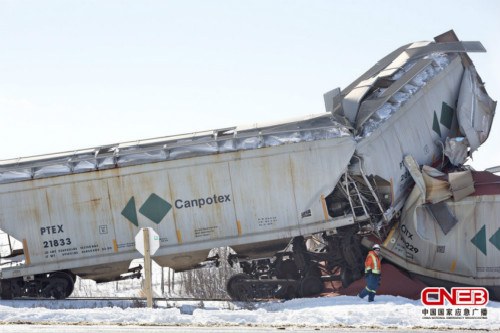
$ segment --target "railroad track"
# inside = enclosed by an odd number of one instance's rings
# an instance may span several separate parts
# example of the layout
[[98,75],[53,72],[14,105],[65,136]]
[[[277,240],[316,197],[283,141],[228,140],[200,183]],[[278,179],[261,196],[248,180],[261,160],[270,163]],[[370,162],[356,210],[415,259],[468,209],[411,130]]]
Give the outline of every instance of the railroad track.
[[[147,299],[143,297],[69,297],[62,300],[58,300],[46,298],[32,298],[24,297],[22,298],[16,298],[13,300],[20,301],[52,301],[50,302],[59,301],[116,301],[141,301],[147,302]],[[169,302],[182,301],[205,302],[209,301],[220,302],[232,302],[232,300],[228,298],[201,298],[179,297],[174,298],[153,298],[153,302]]]
[[[143,297],[107,297],[103,298],[95,297],[69,297],[65,300],[88,300],[111,301],[146,301],[147,299]],[[166,298],[158,297],[153,299],[153,301],[195,301],[193,302],[200,301],[233,301],[229,298],[198,298],[184,297]]]
[[[132,308],[146,308],[148,299],[140,297],[70,297],[62,300],[43,298],[17,298],[7,301],[12,302],[12,306],[19,307],[30,306],[43,307],[53,309],[97,308],[111,307]],[[253,309],[260,303],[266,302],[266,300],[258,301],[248,301],[244,302],[232,300],[228,298],[199,298],[178,297],[174,298],[153,298],[153,308],[178,308],[181,314],[185,314],[192,315],[195,309],[202,309],[207,306],[233,310],[242,308]],[[207,302],[218,302],[218,304],[207,304]]]

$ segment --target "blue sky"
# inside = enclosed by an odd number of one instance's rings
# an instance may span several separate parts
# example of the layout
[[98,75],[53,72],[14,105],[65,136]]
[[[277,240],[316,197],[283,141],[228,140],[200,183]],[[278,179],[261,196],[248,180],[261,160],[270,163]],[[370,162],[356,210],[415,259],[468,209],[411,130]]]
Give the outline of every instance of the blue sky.
[[[268,1],[195,1],[108,1],[0,0],[0,143],[0,159],[73,150],[120,142],[275,120],[324,112],[323,93],[337,87],[345,87],[384,56],[401,45],[429,39],[453,28],[461,40],[480,40],[489,52],[470,54],[492,98],[498,101],[500,94],[500,0],[468,1],[391,1],[276,0]],[[497,116],[488,142],[475,153],[473,165],[479,169],[500,164],[500,121]]]

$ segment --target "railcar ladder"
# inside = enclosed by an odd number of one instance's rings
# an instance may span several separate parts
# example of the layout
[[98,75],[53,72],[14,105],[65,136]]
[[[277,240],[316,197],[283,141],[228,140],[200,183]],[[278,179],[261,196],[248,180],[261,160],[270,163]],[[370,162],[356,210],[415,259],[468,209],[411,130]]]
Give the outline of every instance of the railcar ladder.
[[[379,228],[384,221],[387,225],[389,222],[389,220],[386,215],[377,194],[376,193],[367,177],[366,176],[364,171],[363,170],[363,159],[358,156],[354,155],[354,157],[358,159],[360,166],[360,170],[361,174],[371,193],[376,202],[379,209],[382,215],[382,218],[378,223]],[[378,235],[378,228],[375,229],[376,231]]]
[[[349,202],[352,212],[355,221],[363,221],[370,220],[370,215],[368,211],[364,202],[364,199],[362,195],[359,190],[355,180],[353,180],[350,176],[346,170],[344,176],[343,183],[345,186],[345,192]],[[364,215],[356,215],[356,209],[360,209],[358,208],[362,208]],[[359,201],[359,204],[355,203]],[[357,204],[357,206],[354,205]]]

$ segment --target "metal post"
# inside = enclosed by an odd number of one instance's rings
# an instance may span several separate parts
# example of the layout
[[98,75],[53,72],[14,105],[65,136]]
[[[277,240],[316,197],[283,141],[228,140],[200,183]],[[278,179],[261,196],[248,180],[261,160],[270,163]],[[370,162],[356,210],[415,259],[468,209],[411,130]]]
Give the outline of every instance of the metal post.
[[164,287],[164,267],[161,267],[161,290],[162,296],[162,298],[165,292]]
[[171,269],[172,275],[171,283],[172,287],[170,288],[172,288],[172,292],[176,291],[175,290],[175,280],[174,282],[175,278],[175,269]]
[[149,232],[148,228],[143,228],[144,244],[144,255],[145,273],[145,277],[146,287],[145,285],[147,300],[147,306],[148,308],[152,308],[152,293],[151,280],[152,276],[151,271],[151,264],[150,249],[149,236]]
[[171,279],[171,274],[170,270],[172,269],[168,268],[167,269],[167,283],[169,296],[170,296],[171,290],[171,285],[170,287],[171,283],[170,281]]
[[11,242],[10,235],[6,233],[8,241],[9,249],[10,252],[8,253],[12,254],[13,252],[13,250]]

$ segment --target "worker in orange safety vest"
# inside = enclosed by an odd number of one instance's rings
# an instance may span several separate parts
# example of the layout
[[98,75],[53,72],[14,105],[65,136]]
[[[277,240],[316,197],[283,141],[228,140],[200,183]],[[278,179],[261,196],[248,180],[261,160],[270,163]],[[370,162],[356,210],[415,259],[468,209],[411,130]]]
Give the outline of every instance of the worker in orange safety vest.
[[367,285],[358,295],[361,299],[368,295],[368,302],[373,302],[375,297],[376,291],[379,285],[381,277],[381,268],[380,245],[376,244],[372,246],[372,251],[369,252],[365,261],[365,278]]

